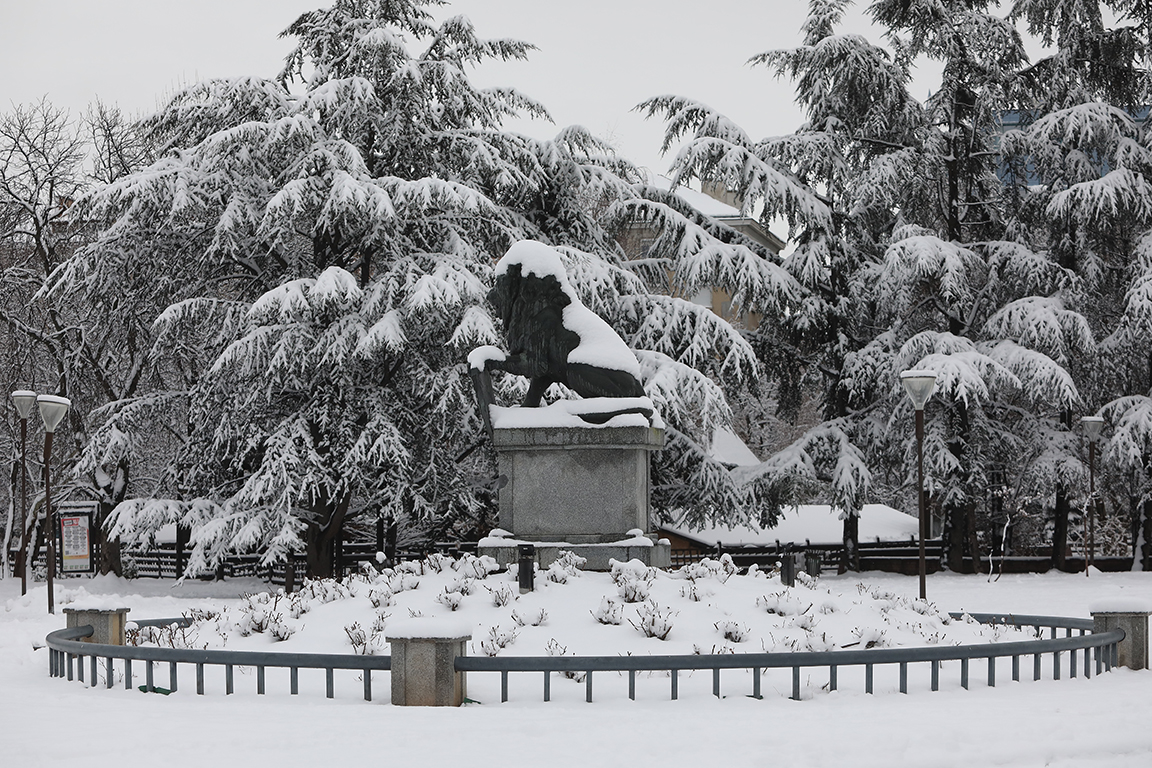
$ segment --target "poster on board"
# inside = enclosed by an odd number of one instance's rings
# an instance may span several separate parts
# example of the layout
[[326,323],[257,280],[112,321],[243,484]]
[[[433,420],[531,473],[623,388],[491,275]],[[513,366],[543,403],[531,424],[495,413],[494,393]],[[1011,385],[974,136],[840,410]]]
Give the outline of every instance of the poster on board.
[[95,571],[94,543],[91,527],[96,504],[70,503],[59,505],[57,516],[59,526],[61,562],[60,569],[63,574],[90,573]]

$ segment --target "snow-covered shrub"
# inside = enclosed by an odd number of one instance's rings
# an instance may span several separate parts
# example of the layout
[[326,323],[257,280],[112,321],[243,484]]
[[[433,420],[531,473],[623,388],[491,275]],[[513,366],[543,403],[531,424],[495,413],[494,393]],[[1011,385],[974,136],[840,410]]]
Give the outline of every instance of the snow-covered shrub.
[[375,617],[370,631],[378,636],[385,631],[387,620],[391,615],[382,611],[378,611]]
[[350,625],[345,625],[344,629],[347,635],[354,652],[359,655],[369,655],[369,634],[362,628],[358,622],[355,622]]
[[477,556],[470,553],[465,553],[453,562],[452,567],[460,574],[473,579],[485,579],[489,574],[499,571],[500,567],[494,558],[487,555]]
[[877,647],[887,647],[889,644],[886,637],[886,633],[882,630],[870,627],[857,627],[852,630],[853,636],[857,637],[857,641],[844,646],[845,648],[859,645],[866,649]]
[[505,631],[496,626],[490,628],[488,638],[481,640],[480,644],[481,650],[484,654],[490,657],[496,656],[501,650],[514,642],[518,635],[516,630]]
[[756,601],[757,606],[762,608],[769,613],[784,616],[800,615],[807,612],[812,607],[812,603],[805,603],[788,597],[786,593],[761,596]]
[[[562,646],[555,638],[551,638],[544,648],[548,656],[563,656],[570,655],[566,646]],[[564,677],[581,683],[586,678],[586,672],[581,672],[570,670],[564,670],[559,673]]]
[[300,593],[293,593],[289,599],[288,614],[294,619],[298,619],[311,609],[311,605],[305,596]]
[[647,601],[637,608],[639,623],[630,620],[630,623],[647,637],[666,640],[673,626],[671,618],[679,613],[670,609],[661,609],[655,601]]
[[463,576],[455,581],[453,583],[448,589],[450,591],[458,592],[463,595],[467,596],[472,594],[474,582],[475,580],[467,576]]
[[640,580],[627,580],[619,583],[618,590],[620,595],[626,603],[637,603],[642,602],[648,599],[650,595],[650,586],[648,582]]
[[680,569],[679,573],[684,577],[692,581],[708,578],[716,578],[722,583],[737,573],[737,568],[734,564],[729,554],[724,554],[717,560],[705,558],[697,562],[687,565]]
[[309,599],[324,604],[351,597],[352,593],[348,587],[333,579],[328,578],[322,579],[309,579],[305,578],[300,592]]
[[747,625],[732,621],[719,621],[714,624],[715,628],[722,634],[724,638],[730,642],[737,643],[742,643],[747,639],[750,629]]
[[680,595],[693,602],[699,602],[714,595],[714,592],[703,587],[695,582],[680,588]]
[[569,550],[561,550],[558,556],[548,568],[548,579],[560,583],[566,583],[568,577],[580,576],[580,569],[587,563],[587,559]]
[[368,598],[374,608],[388,607],[394,605],[394,594],[390,588],[386,585],[378,585],[371,588],[368,592]]
[[623,619],[623,606],[606,596],[603,597],[599,607],[590,612],[599,624],[612,625],[618,625],[622,623]]
[[460,608],[464,597],[462,593],[458,591],[451,591],[446,586],[445,590],[439,593],[436,598],[437,602],[449,608],[449,610],[455,612]]
[[484,585],[490,594],[493,607],[503,607],[507,605],[518,597],[507,583],[500,583],[494,588]]
[[542,608],[537,612],[527,617],[522,617],[518,612],[514,610],[511,615],[514,622],[518,625],[522,627],[526,625],[536,626],[540,626],[547,622],[548,614],[546,610]]
[[424,559],[423,564],[426,573],[440,573],[446,568],[450,568],[453,564],[452,558],[446,555],[439,553],[431,553]]
[[286,623],[280,614],[275,614],[269,624],[267,631],[272,638],[277,641],[284,641],[290,638],[296,631],[296,627]]
[[618,586],[627,581],[643,581],[651,584],[656,574],[656,569],[646,566],[638,559],[622,562],[611,559],[609,561],[611,578]]

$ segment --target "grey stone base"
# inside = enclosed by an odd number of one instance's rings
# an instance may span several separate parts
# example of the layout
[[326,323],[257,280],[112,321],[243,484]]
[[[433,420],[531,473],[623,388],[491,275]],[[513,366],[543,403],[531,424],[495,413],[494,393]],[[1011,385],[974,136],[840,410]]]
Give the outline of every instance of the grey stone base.
[[93,627],[93,635],[80,640],[84,642],[121,646],[125,645],[126,627],[126,614],[131,610],[127,608],[115,609],[79,609],[66,607],[62,610],[66,616],[66,627],[71,628],[89,625]]
[[1127,633],[1125,639],[1118,644],[1118,655],[1117,664],[1137,671],[1149,668],[1149,611],[1107,611],[1093,610],[1092,615],[1094,624],[1093,632],[1098,633],[1122,629]]
[[[560,555],[561,551],[570,551],[586,559],[586,563],[582,566],[582,570],[595,571],[610,571],[610,560],[624,562],[634,559],[638,559],[649,567],[668,568],[671,564],[671,545],[667,543],[657,543],[652,546],[629,546],[611,543],[560,543],[551,542],[535,544],[536,561],[541,568],[548,568]],[[518,562],[518,552],[516,543],[505,546],[479,546],[477,555],[487,555],[493,558],[502,566]]]
[[398,706],[461,706],[467,696],[466,678],[464,673],[455,671],[454,662],[457,657],[466,656],[466,644],[471,637],[461,637],[427,638],[391,637],[386,638],[391,645],[391,704]]

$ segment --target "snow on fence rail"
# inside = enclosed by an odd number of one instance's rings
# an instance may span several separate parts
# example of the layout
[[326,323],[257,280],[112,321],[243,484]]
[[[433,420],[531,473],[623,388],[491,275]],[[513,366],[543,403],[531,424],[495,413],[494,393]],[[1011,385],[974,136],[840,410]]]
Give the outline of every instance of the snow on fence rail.
[[[550,677],[553,672],[585,674],[586,700],[591,703],[594,672],[628,672],[629,698],[635,700],[637,672],[669,671],[671,699],[678,699],[678,675],[680,671],[711,670],[713,695],[721,696],[721,670],[742,669],[753,671],[752,697],[762,698],[761,672],[770,669],[792,668],[792,699],[800,700],[802,668],[828,668],[828,690],[837,690],[840,667],[864,666],[866,693],[873,694],[876,665],[899,665],[899,692],[908,693],[908,664],[931,663],[931,690],[939,690],[941,661],[961,661],[960,686],[969,688],[969,663],[975,659],[987,659],[987,686],[996,686],[996,659],[1011,658],[1012,681],[1020,681],[1020,657],[1032,656],[1033,680],[1041,680],[1042,656],[1052,654],[1052,679],[1059,680],[1062,674],[1062,654],[1069,653],[1068,676],[1076,678],[1080,653],[1084,678],[1110,670],[1118,663],[1118,645],[1127,637],[1123,629],[1093,633],[1093,619],[1003,614],[967,614],[981,623],[1033,627],[1038,635],[1048,632],[1049,638],[1030,641],[973,645],[910,647],[844,651],[699,655],[635,656],[458,657],[453,664],[456,672],[498,672],[501,677],[501,702],[508,701],[508,679],[511,672],[543,672],[543,700],[550,701]],[[299,669],[324,669],[326,697],[334,698],[334,669],[355,670],[362,672],[364,700],[372,700],[372,672],[391,670],[390,656],[181,649],[93,644],[79,641],[93,633],[90,625],[54,631],[47,636],[50,676],[72,679],[75,660],[77,680],[85,682],[84,665],[88,659],[90,685],[96,688],[98,659],[104,659],[106,687],[114,687],[113,659],[122,659],[125,689],[133,688],[133,661],[145,662],[145,691],[156,690],[154,664],[168,663],[169,691],[178,690],[178,664],[195,665],[197,694],[205,694],[205,665],[216,665],[225,668],[225,693],[234,693],[234,668],[255,668],[258,694],[265,694],[265,668],[289,668],[292,694],[297,694]],[[190,618],[141,620],[137,626],[188,626]]]

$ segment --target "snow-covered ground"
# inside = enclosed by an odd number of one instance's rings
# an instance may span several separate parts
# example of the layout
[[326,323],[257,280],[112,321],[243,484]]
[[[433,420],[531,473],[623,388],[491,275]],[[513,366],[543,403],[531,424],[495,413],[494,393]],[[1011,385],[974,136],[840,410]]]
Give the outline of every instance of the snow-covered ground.
[[[1152,766],[1152,673],[1121,669],[1099,678],[1013,683],[1003,668],[995,690],[983,686],[983,663],[974,666],[972,690],[959,689],[957,667],[945,664],[940,693],[928,691],[927,669],[913,670],[910,695],[895,693],[895,677],[878,676],[876,696],[865,695],[861,683],[841,669],[839,692],[824,691],[825,670],[805,671],[805,700],[789,701],[783,678],[766,678],[763,701],[751,699],[747,672],[724,672],[724,699],[711,697],[711,674],[682,675],[679,701],[668,701],[668,681],[657,674],[638,681],[638,701],[628,701],[626,680],[603,672],[595,678],[595,703],[583,702],[584,685],[553,679],[552,702],[544,704],[538,675],[512,675],[511,701],[500,705],[496,675],[469,677],[469,696],[483,703],[456,709],[401,708],[388,706],[386,676],[376,682],[376,702],[364,703],[355,677],[337,678],[337,699],[328,701],[301,672],[304,695],[290,698],[275,669],[268,672],[270,695],[257,698],[252,674],[237,674],[237,694],[228,698],[210,676],[207,696],[191,694],[191,670],[182,673],[180,693],[167,697],[135,691],[95,689],[48,677],[44,634],[64,625],[63,615],[48,616],[42,583],[21,599],[16,579],[0,583],[0,742],[5,765],[56,766],[81,758],[87,765],[110,766],[138,760],[160,760],[169,765],[304,765],[359,762],[440,765],[537,762],[549,765],[731,765],[1132,766]],[[571,653],[675,653],[712,650],[757,651],[813,636],[791,617],[767,612],[774,599],[813,598],[812,615],[838,645],[847,645],[856,626],[886,615],[892,640],[913,624],[936,620],[914,607],[916,579],[892,575],[830,576],[787,593],[770,578],[700,576],[694,581],[658,575],[650,583],[651,599],[676,611],[667,642],[647,637],[630,625],[642,603],[623,604],[623,624],[603,626],[592,617],[605,597],[623,601],[607,574],[583,574],[497,607],[488,588],[516,585],[500,573],[472,584],[455,614],[476,626],[474,653],[492,625],[520,633],[500,654],[538,654],[553,638]],[[1152,576],[1136,573],[1056,575],[985,576],[930,575],[928,594],[938,609],[1088,616],[1089,605],[1107,597],[1152,597]],[[58,582],[57,603],[117,595],[136,618],[176,616],[192,608],[227,611],[204,629],[203,643],[223,643],[214,627],[225,627],[229,649],[272,645],[266,632],[241,638],[234,621],[245,616],[243,594],[265,590],[259,581],[235,580],[219,584],[100,578]],[[410,619],[409,609],[431,616],[450,612],[440,596],[461,574],[447,571],[420,575],[420,587],[394,592],[391,606],[372,607],[367,583],[352,586],[357,596],[315,604],[297,620],[278,607],[296,631],[281,648],[338,652],[351,649],[345,629],[354,620],[367,630],[380,612],[386,624]],[[726,620],[749,628],[742,643],[726,642],[717,626]],[[542,608],[549,615],[538,627],[532,624]],[[706,593],[703,600],[691,600],[690,587]],[[514,609],[526,625],[520,628],[510,615]],[[945,631],[969,631],[954,622]]]

